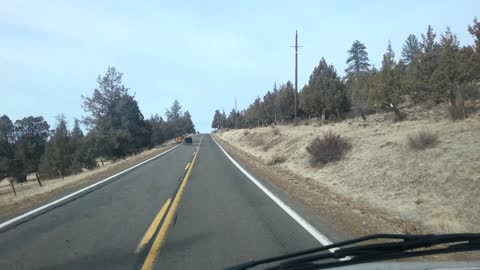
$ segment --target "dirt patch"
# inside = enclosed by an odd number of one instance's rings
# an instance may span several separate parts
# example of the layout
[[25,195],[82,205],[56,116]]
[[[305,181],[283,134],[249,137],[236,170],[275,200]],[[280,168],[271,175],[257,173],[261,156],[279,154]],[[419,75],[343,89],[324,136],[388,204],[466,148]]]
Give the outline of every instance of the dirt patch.
[[6,220],[12,217],[49,202],[55,199],[99,181],[122,171],[165,151],[176,145],[169,143],[146,151],[139,154],[130,156],[114,163],[105,162],[105,166],[101,166],[91,170],[85,171],[81,173],[65,177],[64,179],[59,178],[42,181],[42,187],[39,186],[34,176],[29,177],[27,183],[15,184],[17,192],[17,196],[13,195],[9,182],[5,180],[0,183],[0,221]]

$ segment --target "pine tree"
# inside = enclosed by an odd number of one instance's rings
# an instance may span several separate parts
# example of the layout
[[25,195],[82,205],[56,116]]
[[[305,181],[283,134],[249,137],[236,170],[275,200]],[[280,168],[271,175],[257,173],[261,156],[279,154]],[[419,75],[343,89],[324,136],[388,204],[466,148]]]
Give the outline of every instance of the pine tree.
[[95,157],[89,157],[86,152],[84,148],[85,148],[85,136],[80,126],[80,122],[78,119],[74,119],[74,125],[70,133],[70,148],[69,152],[73,154],[73,158],[72,165],[70,169],[71,173],[75,173],[79,172],[84,168],[90,168],[94,167],[95,161]]
[[347,51],[349,56],[346,62],[348,66],[345,70],[347,77],[356,77],[363,72],[367,72],[370,66],[369,61],[368,54],[366,50],[366,46],[362,43],[356,39],[353,43],[351,48]]
[[412,73],[415,75],[414,78],[413,91],[410,93],[413,99],[418,102],[422,102],[428,100],[433,100],[436,102],[440,102],[434,98],[435,86],[435,82],[432,76],[435,70],[437,65],[438,47],[439,46],[435,39],[436,39],[436,35],[433,30],[433,29],[429,24],[426,34],[422,34],[422,40],[421,47],[422,51],[419,57],[418,63]]
[[294,116],[294,90],[293,85],[289,80],[285,85],[281,85],[275,100],[275,107],[278,114],[278,120],[288,121],[292,120]]
[[405,65],[401,60],[398,66],[395,60],[395,56],[389,40],[387,50],[383,57],[382,63],[382,67],[380,71],[380,83],[381,90],[379,99],[386,110],[391,110],[394,112],[395,116],[394,120],[399,121],[405,119],[404,113],[400,112],[399,105],[403,102],[405,93],[405,89],[402,83],[403,77],[405,73]]
[[407,38],[402,48],[402,54],[403,60],[407,65],[411,63],[420,56],[421,52],[421,45],[416,36],[412,34],[410,34]]
[[370,66],[369,61],[368,54],[366,50],[366,46],[357,40],[352,44],[351,48],[348,52],[349,56],[346,62],[348,64],[348,68],[346,70],[346,84],[347,90],[354,106],[358,109],[363,119],[366,120],[366,116],[365,111],[368,110],[368,90],[366,86],[367,82],[368,74]]
[[18,160],[17,164],[14,169],[19,174],[26,174],[38,171],[38,168],[41,157],[45,150],[46,142],[50,134],[49,126],[42,116],[35,117],[29,116],[15,122],[14,128],[15,134],[15,159]]
[[188,110],[184,113],[183,119],[184,117],[184,125],[185,133],[195,133],[195,126],[192,121],[191,116]]
[[472,58],[468,58],[464,56],[469,55],[469,52],[465,50],[463,53],[464,59],[468,59],[470,66],[469,70],[471,70],[475,80],[479,81],[480,79],[480,21],[478,21],[476,17],[475,17],[473,21],[473,25],[469,25],[468,28],[468,32],[473,36],[475,45],[472,49],[474,51],[470,54]]
[[[465,116],[463,105],[463,96],[460,90],[460,87],[463,82],[461,72],[459,59],[460,45],[457,37],[447,26],[447,30],[441,35],[436,69],[432,75],[435,82],[435,90],[434,97],[439,100],[444,99],[449,101],[451,109],[451,114],[454,119],[463,119]],[[458,98],[462,104],[459,108]]]
[[212,128],[216,129],[220,129],[222,128],[221,123],[222,125],[222,116],[220,112],[220,110],[216,110],[214,114],[213,120],[211,126]]
[[59,174],[62,178],[70,172],[69,170],[73,162],[73,153],[71,153],[69,145],[70,141],[67,125],[66,119],[64,115],[59,115],[57,118],[57,125],[53,134],[46,146],[40,165],[39,171],[42,176],[51,177]]
[[11,170],[12,162],[14,158],[14,151],[13,147],[14,141],[14,126],[10,118],[6,115],[0,116],[0,181],[6,177],[11,176],[12,172]]
[[83,108],[89,115],[83,119],[84,121],[92,130],[96,131],[92,133],[99,137],[95,139],[97,153],[105,158],[114,160],[132,153],[135,153],[150,145],[150,133],[147,127],[135,97],[128,93],[128,89],[122,83],[122,73],[116,71],[115,67],[109,67],[106,73],[103,77],[99,77],[97,81],[99,85],[94,91],[92,97],[83,97],[84,101]]
[[307,86],[305,86],[302,92],[302,102],[306,113],[317,115],[321,115],[323,119],[331,114],[335,114],[338,118],[342,117],[343,113],[349,110],[349,103],[345,87],[338,75],[333,65],[329,65],[323,57],[318,66],[314,68],[314,70],[311,75]]

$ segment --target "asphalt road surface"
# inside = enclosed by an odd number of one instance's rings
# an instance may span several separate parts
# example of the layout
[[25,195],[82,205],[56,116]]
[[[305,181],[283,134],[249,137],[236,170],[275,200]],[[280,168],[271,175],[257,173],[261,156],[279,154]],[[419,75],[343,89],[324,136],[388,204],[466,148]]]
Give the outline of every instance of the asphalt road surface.
[[[254,259],[277,255],[317,246],[319,242],[252,182],[228,159],[209,135],[195,135],[192,146],[182,145],[170,152],[133,170],[102,187],[75,200],[32,219],[0,234],[0,269],[216,269],[220,269]],[[303,209],[295,209],[302,213]]]

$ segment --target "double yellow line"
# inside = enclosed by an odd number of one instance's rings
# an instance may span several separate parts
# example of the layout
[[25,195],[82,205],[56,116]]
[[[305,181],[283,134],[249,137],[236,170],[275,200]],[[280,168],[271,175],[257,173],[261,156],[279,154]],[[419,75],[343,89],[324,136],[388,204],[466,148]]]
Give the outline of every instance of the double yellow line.
[[183,195],[183,193],[195,162],[203,139],[203,136],[199,144],[199,145],[193,155],[192,161],[188,163],[185,169],[187,171],[178,190],[173,199],[173,201],[169,198],[160,210],[137,247],[136,252],[137,254],[141,252],[150,241],[161,222],[165,214],[166,214],[165,218],[153,243],[141,268],[141,270],[152,270],[158,256],[160,248],[161,248],[165,240],[169,228],[172,223],[180,201]]

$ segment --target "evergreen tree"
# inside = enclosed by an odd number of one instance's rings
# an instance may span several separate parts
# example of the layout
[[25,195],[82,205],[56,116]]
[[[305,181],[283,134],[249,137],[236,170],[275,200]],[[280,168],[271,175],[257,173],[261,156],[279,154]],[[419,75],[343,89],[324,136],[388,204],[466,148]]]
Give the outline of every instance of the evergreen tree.
[[183,119],[184,117],[184,125],[185,133],[196,133],[195,126],[192,121],[191,116],[188,110],[184,113]]
[[435,82],[435,90],[434,97],[439,100],[445,99],[449,101],[451,109],[452,117],[455,119],[463,119],[466,115],[462,104],[460,108],[457,103],[457,99],[461,99],[463,104],[463,97],[460,88],[461,84],[463,83],[460,65],[460,45],[457,36],[447,27],[445,33],[441,35],[438,56],[436,68],[432,76]]
[[168,133],[169,131],[168,137],[171,138],[181,135],[182,135],[186,132],[185,131],[183,123],[183,115],[182,108],[178,100],[175,100],[170,108],[166,110],[166,116],[168,128]]
[[422,40],[421,47],[422,51],[419,57],[418,63],[413,71],[414,77],[414,89],[410,94],[415,101],[420,102],[433,99],[437,102],[440,100],[435,100],[434,95],[435,90],[434,87],[435,83],[432,77],[437,65],[438,45],[436,41],[436,35],[433,30],[433,29],[429,24],[426,34],[422,34]]
[[289,80],[285,85],[281,85],[277,95],[275,99],[275,107],[278,114],[278,119],[282,119],[284,121],[291,121],[294,117],[294,97],[295,93],[294,90],[293,85]]
[[14,151],[13,147],[14,141],[14,126],[10,118],[6,115],[0,116],[0,182],[6,177],[11,176],[11,168],[12,162],[14,158]]
[[152,133],[151,138],[152,146],[160,145],[169,139],[167,130],[168,128],[166,123],[163,118],[156,114],[149,119],[148,122],[151,127]]
[[398,66],[395,60],[395,55],[389,41],[386,53],[384,54],[382,62],[382,67],[380,71],[380,85],[381,89],[379,99],[380,101],[387,110],[392,110],[395,114],[397,120],[404,120],[404,114],[400,112],[399,105],[403,102],[405,93],[405,88],[402,84],[403,77],[405,73],[405,64],[401,60]]
[[115,160],[119,158],[139,151],[150,144],[150,134],[138,105],[134,97],[128,93],[128,89],[122,83],[122,73],[116,71],[115,67],[108,67],[106,74],[102,77],[98,77],[97,81],[99,85],[94,91],[92,97],[84,97],[83,109],[90,114],[84,118],[84,122],[96,132],[91,133],[99,136],[95,140],[97,153],[106,158]]
[[270,124],[277,121],[277,109],[275,105],[275,100],[278,94],[278,90],[276,89],[276,85],[275,85],[272,91],[267,91],[267,92],[263,98],[263,105],[265,117],[265,123]]
[[211,126],[213,128],[217,129],[221,129],[222,127],[222,116],[219,110],[216,110],[214,116]]
[[14,126],[15,134],[15,158],[18,162],[14,169],[21,174],[26,174],[36,172],[42,156],[45,150],[46,141],[50,134],[49,126],[42,116],[35,117],[31,116],[16,121]]
[[363,72],[367,72],[370,66],[369,61],[368,54],[366,50],[366,46],[362,43],[357,40],[353,42],[352,47],[348,51],[348,57],[346,62],[348,66],[345,70],[347,77],[355,77],[359,76]]
[[480,81],[480,23],[475,16],[473,21],[473,25],[468,25],[468,32],[473,36],[474,40],[474,47],[463,51],[463,59],[468,61],[466,62],[470,64],[468,69],[472,72],[474,80]]
[[402,48],[402,54],[403,60],[407,65],[419,57],[422,52],[421,45],[416,36],[412,34],[410,34],[407,38]]
[[369,68],[370,66],[369,61],[368,54],[366,50],[366,46],[357,40],[352,44],[351,48],[348,52],[348,58],[346,62],[348,66],[346,70],[346,83],[347,91],[354,106],[358,109],[364,120],[366,120],[365,110],[368,110],[368,93],[367,84]]
[[42,176],[50,177],[56,175],[60,173],[62,177],[66,175],[71,172],[69,170],[73,162],[73,154],[70,148],[70,141],[68,129],[66,120],[64,115],[59,115],[57,118],[57,125],[54,132],[50,139],[46,145],[46,148],[40,164],[39,171]]
[[333,114],[340,118],[342,117],[343,113],[349,110],[349,103],[345,86],[340,79],[333,65],[329,65],[323,57],[318,66],[314,68],[309,80],[308,85],[303,88],[301,100],[304,106],[302,109],[308,114],[321,115],[323,119],[329,115]]

